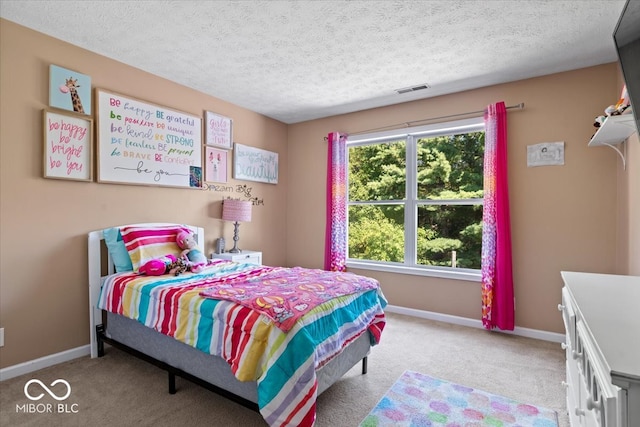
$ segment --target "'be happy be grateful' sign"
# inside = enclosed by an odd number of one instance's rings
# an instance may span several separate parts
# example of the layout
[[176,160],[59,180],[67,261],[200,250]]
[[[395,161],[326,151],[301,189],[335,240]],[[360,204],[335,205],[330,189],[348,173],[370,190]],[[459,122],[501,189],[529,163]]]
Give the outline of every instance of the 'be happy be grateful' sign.
[[202,188],[202,118],[118,94],[97,89],[98,131],[98,182],[121,183],[190,188]]

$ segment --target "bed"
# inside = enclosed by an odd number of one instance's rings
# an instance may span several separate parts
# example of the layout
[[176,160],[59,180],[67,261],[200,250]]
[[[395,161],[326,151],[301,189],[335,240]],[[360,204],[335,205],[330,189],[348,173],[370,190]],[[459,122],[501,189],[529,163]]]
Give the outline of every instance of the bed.
[[316,398],[358,363],[362,362],[362,374],[366,373],[368,356],[372,347],[378,343],[385,324],[384,309],[387,303],[376,280],[348,273],[333,273],[312,269],[259,266],[222,260],[209,260],[205,268],[197,273],[146,275],[137,273],[141,266],[168,253],[180,254],[171,241],[179,230],[186,230],[195,236],[200,250],[204,253],[204,230],[196,226],[166,223],[124,225],[90,232],[88,238],[91,357],[103,357],[105,343],[124,350],[167,371],[169,392],[176,393],[175,376],[183,377],[261,413],[266,423],[272,426],[310,426],[314,424]]

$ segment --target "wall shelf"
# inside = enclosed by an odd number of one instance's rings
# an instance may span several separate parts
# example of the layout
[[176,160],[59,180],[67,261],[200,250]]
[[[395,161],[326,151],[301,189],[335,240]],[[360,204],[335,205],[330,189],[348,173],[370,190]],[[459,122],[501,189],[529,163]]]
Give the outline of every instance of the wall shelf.
[[620,115],[607,117],[588,143],[588,147],[601,146],[607,146],[615,150],[621,158],[623,163],[623,168],[626,168],[625,159],[624,154],[615,145],[621,144],[630,136],[637,131],[633,114],[630,112]]
[[616,145],[621,143],[634,133],[636,130],[633,114],[623,114],[621,115],[608,117],[593,136],[588,144],[589,146]]

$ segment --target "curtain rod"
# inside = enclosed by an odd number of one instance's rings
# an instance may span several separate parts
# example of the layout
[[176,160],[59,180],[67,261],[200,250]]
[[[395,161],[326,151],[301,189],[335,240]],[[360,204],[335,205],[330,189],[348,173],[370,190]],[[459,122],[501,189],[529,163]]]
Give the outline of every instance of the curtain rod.
[[[372,129],[349,133],[349,135],[355,135],[365,133],[369,133],[374,131],[385,130],[392,130],[396,128],[409,127],[415,124],[427,121],[429,121],[450,118],[470,115],[475,114],[484,113],[484,110],[478,110],[480,111],[475,111],[444,116],[428,118],[417,120],[400,123]],[[524,102],[518,104],[506,107],[506,109],[515,109],[519,110],[524,109]],[[329,138],[325,137],[325,142]]]

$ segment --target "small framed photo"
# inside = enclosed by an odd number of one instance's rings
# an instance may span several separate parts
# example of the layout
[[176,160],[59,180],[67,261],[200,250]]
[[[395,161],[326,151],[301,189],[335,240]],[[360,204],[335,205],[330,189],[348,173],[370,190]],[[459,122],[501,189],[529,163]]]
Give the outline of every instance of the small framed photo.
[[45,178],[66,179],[84,181],[93,181],[92,157],[92,144],[93,120],[87,117],[83,117],[73,113],[44,109],[43,114],[43,146],[44,157],[43,162]]
[[205,111],[205,143],[206,145],[229,150],[232,149],[233,144],[232,131],[233,124],[232,119],[209,111]]
[[205,148],[205,182],[213,182],[226,183],[228,175],[228,167],[227,163],[228,151],[207,146]]
[[91,77],[87,75],[52,64],[50,66],[49,91],[49,106],[57,108],[72,111],[76,113],[90,116],[92,114],[91,109],[92,102],[91,95]]

